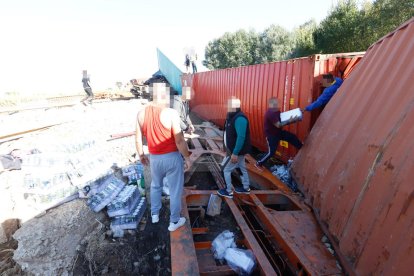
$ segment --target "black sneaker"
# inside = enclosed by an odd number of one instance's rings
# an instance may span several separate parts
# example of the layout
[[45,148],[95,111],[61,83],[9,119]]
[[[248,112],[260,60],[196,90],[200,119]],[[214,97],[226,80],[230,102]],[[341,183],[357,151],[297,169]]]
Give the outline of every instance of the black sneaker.
[[242,187],[236,187],[235,190],[236,193],[243,194],[249,194],[251,190],[250,188],[245,189]]
[[231,193],[227,192],[227,190],[225,189],[221,189],[217,191],[217,194],[224,197],[231,198],[232,200],[233,196],[233,192],[229,192]]

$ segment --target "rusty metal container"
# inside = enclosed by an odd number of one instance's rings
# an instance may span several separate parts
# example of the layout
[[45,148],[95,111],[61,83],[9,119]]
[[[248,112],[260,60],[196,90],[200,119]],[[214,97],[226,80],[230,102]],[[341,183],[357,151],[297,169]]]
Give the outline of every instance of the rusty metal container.
[[315,208],[319,210],[321,220],[327,224],[330,232],[338,242],[341,253],[347,257],[357,275],[411,275],[414,258],[414,233],[413,229],[414,215],[414,85],[413,81],[414,71],[414,18],[413,18],[369,48],[362,61],[326,107],[311,132],[304,146],[296,157],[292,168],[295,178]]
[[[205,72],[192,75],[187,73],[182,76],[182,86],[191,86],[194,93],[190,104],[193,112],[223,128],[226,114],[226,102],[232,95],[241,99],[242,109],[249,119],[252,143],[256,147],[263,151],[267,151],[267,145],[264,134],[263,118],[267,108],[267,100],[272,97],[277,97],[280,102],[281,111],[287,111],[298,107],[303,109],[320,95],[323,89],[320,84],[323,74],[329,73],[346,78],[361,59],[364,53],[360,52],[350,53],[326,55],[314,55],[307,57],[278,62]],[[295,134],[303,141],[309,133],[320,112],[314,110],[311,114],[307,113],[301,122],[289,125],[284,128]],[[286,161],[290,158],[294,157],[297,151],[294,147],[282,140],[276,153],[280,159]]]

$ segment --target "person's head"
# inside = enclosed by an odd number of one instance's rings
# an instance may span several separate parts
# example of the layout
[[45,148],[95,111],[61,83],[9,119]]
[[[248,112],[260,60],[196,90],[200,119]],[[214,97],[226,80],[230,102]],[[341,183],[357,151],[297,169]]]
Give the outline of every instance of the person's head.
[[241,100],[235,97],[230,97],[232,98],[228,99],[227,110],[229,112],[235,112],[239,110],[240,110],[241,104]]
[[183,101],[187,101],[191,100],[192,96],[192,94],[191,87],[182,87],[182,99]]
[[323,87],[329,87],[334,81],[335,80],[333,75],[329,73],[330,74],[324,74],[322,75],[322,79],[321,83]]
[[87,76],[87,70],[83,70],[82,73],[83,77],[86,78]]
[[275,97],[273,97],[268,100],[268,105],[270,109],[277,109],[279,108],[278,99]]
[[152,92],[153,98],[153,102],[158,105],[167,106],[169,106],[170,102],[170,91],[169,87],[167,87],[165,83],[153,83]]

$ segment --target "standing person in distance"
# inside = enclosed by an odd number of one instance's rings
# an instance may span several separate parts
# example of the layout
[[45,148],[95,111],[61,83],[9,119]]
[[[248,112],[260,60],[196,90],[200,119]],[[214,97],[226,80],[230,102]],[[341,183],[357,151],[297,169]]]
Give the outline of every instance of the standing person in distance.
[[184,64],[186,67],[186,73],[189,73],[190,63],[190,58],[189,54],[186,54],[185,58],[185,62]]
[[193,73],[193,74],[197,73],[197,65],[196,67],[197,54],[195,54],[191,56],[191,62]]
[[92,89],[89,83],[90,81],[90,79],[88,75],[87,74],[87,70],[83,70],[83,76],[82,81],[84,90],[87,95],[86,97],[81,100],[81,101],[84,105],[86,101],[87,101],[90,105],[94,97],[94,95],[92,91]]

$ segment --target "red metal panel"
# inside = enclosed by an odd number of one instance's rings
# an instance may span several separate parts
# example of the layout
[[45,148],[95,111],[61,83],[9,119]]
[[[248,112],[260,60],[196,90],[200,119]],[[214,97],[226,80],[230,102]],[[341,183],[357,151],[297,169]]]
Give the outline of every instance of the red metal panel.
[[[227,110],[226,105],[229,98],[233,96],[241,98],[242,109],[249,119],[253,145],[263,151],[267,151],[267,145],[264,134],[263,123],[264,114],[267,109],[267,100],[271,97],[278,97],[282,112],[298,107],[302,109],[317,98],[323,89],[319,83],[322,78],[322,74],[330,72],[340,75],[340,73],[346,71],[348,75],[351,71],[350,66],[356,66],[362,53],[344,53],[346,54],[319,55],[279,62],[212,71],[192,75],[188,74],[183,75],[183,83],[186,79],[187,84],[191,84],[195,95],[191,103],[192,111],[196,113],[203,118],[211,121],[223,128]],[[311,114],[306,113],[302,122],[285,127],[289,131],[297,135],[301,141],[305,139],[319,114],[317,110]],[[295,156],[297,151],[293,146],[282,142],[276,153],[282,155],[282,159],[286,160]]]
[[414,177],[414,107],[414,85],[412,79],[414,75],[414,66],[412,59],[414,52],[414,18],[370,47],[364,58],[326,107],[307,140],[305,145],[296,157],[293,169],[295,177],[315,207],[320,209],[321,219],[327,224],[332,235],[338,240],[341,251],[352,263],[357,275],[409,275],[414,257],[414,235],[413,231],[414,223],[414,188],[412,184]]

